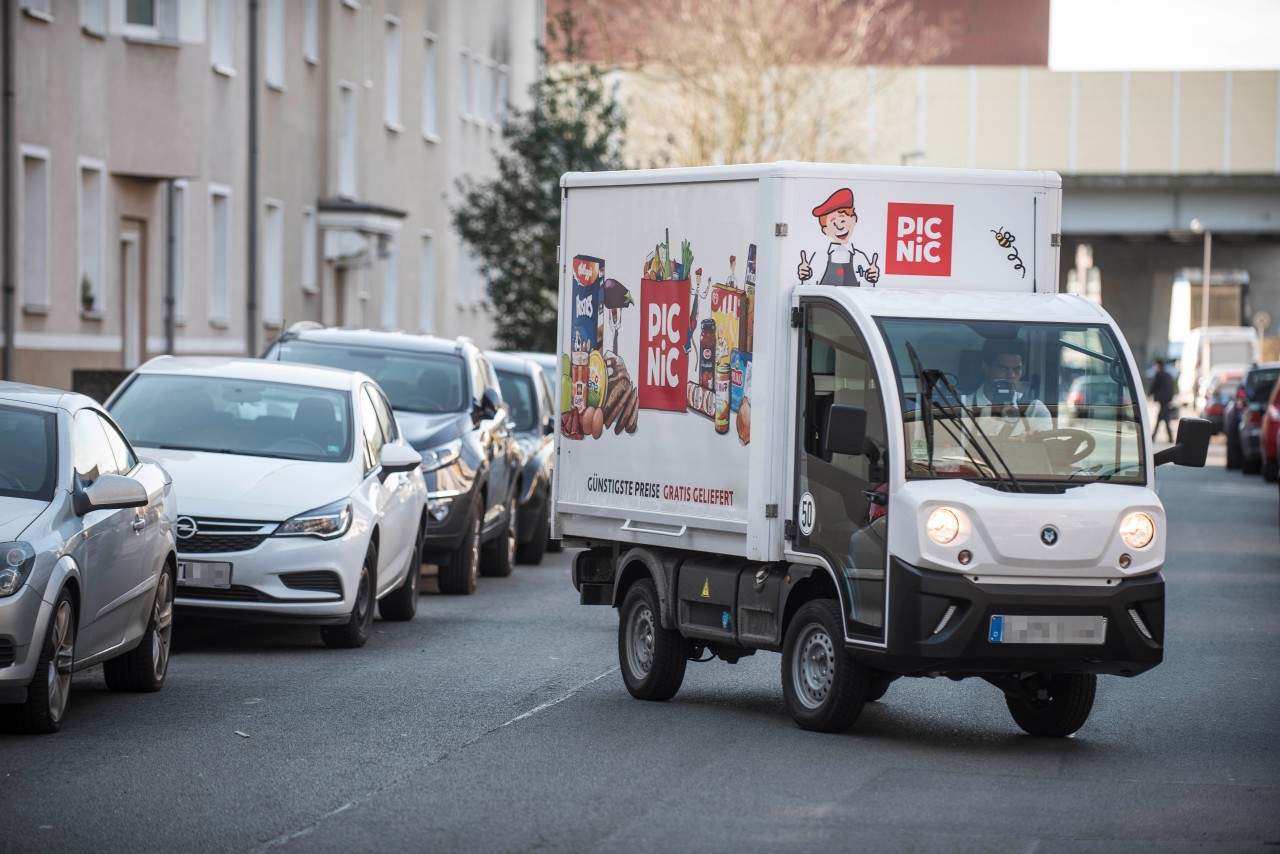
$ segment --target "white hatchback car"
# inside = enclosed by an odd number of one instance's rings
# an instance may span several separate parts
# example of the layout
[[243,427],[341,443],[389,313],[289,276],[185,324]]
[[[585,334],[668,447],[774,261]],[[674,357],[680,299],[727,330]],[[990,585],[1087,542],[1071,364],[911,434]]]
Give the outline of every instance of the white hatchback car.
[[108,400],[107,407],[132,443],[162,464],[173,478],[179,496],[177,606],[203,614],[249,620],[318,624],[327,646],[361,647],[368,638],[376,600],[384,620],[410,620],[417,613],[426,495],[420,456],[402,437],[382,390],[365,374],[306,365],[246,359],[177,358],[161,356],[137,369]]

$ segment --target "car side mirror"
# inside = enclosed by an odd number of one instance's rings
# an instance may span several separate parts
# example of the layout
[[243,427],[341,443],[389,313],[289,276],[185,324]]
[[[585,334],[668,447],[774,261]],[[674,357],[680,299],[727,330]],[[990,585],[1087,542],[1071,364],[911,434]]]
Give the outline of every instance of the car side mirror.
[[1180,419],[1175,444],[1171,447],[1161,450],[1154,455],[1154,462],[1157,466],[1169,463],[1190,467],[1204,467],[1212,429],[1210,422],[1205,419],[1187,417]]
[[477,423],[482,420],[496,418],[502,403],[500,395],[497,390],[492,387],[487,387],[484,391],[479,404],[475,411],[475,417],[474,419]]
[[867,444],[866,433],[868,412],[865,408],[847,404],[833,404],[828,411],[820,439],[820,454],[824,460],[829,461],[833,453],[860,455],[865,453]]
[[554,435],[555,431],[555,424],[554,419],[549,418],[544,421],[543,428],[543,435]]
[[144,506],[148,503],[148,495],[144,486],[132,478],[114,474],[103,474],[93,483],[87,487],[77,486],[73,494],[73,509],[77,515],[83,516],[95,510],[128,508]]
[[403,445],[387,443],[382,446],[380,457],[381,471],[379,477],[383,482],[393,474],[412,471],[421,465],[422,459],[420,453],[409,447]]

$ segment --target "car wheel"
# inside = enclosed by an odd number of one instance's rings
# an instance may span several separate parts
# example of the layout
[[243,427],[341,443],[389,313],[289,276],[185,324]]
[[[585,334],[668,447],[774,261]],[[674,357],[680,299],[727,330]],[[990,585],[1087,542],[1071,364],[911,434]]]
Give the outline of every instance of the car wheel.
[[481,556],[480,573],[487,577],[506,577],[511,574],[516,560],[517,538],[517,502],[514,496],[509,499],[507,516],[504,528],[497,538],[486,546]]
[[516,557],[519,563],[535,565],[540,564],[548,544],[548,523],[549,507],[545,500],[535,523],[532,528],[532,535],[528,542],[518,544]]
[[1262,462],[1260,456],[1246,457],[1242,458],[1241,473],[1247,475],[1258,474],[1262,467]]
[[476,590],[480,551],[481,521],[479,507],[475,507],[472,511],[467,534],[456,550],[451,554],[447,562],[439,567],[438,585],[441,592],[447,594],[471,594]]
[[1011,715],[1020,728],[1030,735],[1063,737],[1076,732],[1086,721],[1091,711],[1096,692],[1096,674],[1051,674],[1040,682],[1040,692],[1044,695],[1035,699],[1006,696],[1006,702]]
[[628,588],[620,614],[618,644],[620,665],[625,684],[631,695],[641,700],[666,701],[677,693],[683,681],[688,659],[689,644],[677,631],[663,628],[660,622],[658,601],[653,581],[646,577]]
[[787,631],[783,647],[782,684],[785,703],[793,719],[802,729],[824,732],[840,732],[849,728],[859,716],[869,694],[872,671],[849,656],[843,647],[843,619],[839,605],[832,599],[817,599],[804,604],[796,613]]
[[1230,470],[1240,469],[1242,465],[1242,450],[1240,446],[1239,439],[1229,432],[1226,441],[1226,468]]
[[60,731],[71,687],[76,631],[75,611],[70,592],[64,588],[57,598],[42,645],[35,674],[27,692],[27,700],[17,710],[20,729],[26,732],[45,734]]
[[173,622],[175,589],[172,569],[167,563],[159,577],[150,621],[138,647],[104,663],[104,674],[108,688],[117,691],[148,692],[159,691],[164,684],[170,653]]
[[371,544],[361,567],[357,582],[357,590],[352,612],[347,622],[338,626],[328,626],[321,629],[322,641],[330,648],[352,649],[364,646],[368,639],[372,624],[375,604],[377,553],[375,546]]
[[1280,476],[1280,460],[1272,458],[1264,458],[1261,465],[1261,473],[1264,480],[1268,482],[1275,482]]
[[408,621],[414,618],[419,607],[422,554],[422,545],[425,533],[425,519],[418,529],[406,577],[402,584],[379,601],[379,611],[382,618],[389,621]]

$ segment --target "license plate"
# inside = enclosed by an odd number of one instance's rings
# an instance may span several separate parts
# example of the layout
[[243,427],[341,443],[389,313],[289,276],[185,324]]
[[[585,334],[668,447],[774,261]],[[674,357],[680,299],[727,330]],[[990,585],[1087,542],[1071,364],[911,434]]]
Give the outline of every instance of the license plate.
[[183,586],[213,588],[229,588],[231,584],[232,563],[222,562],[179,561],[177,584]]
[[994,615],[991,619],[989,639],[993,643],[1024,644],[1063,644],[1100,645],[1104,643],[1107,625],[1107,617],[1082,615],[1060,616],[1040,616]]

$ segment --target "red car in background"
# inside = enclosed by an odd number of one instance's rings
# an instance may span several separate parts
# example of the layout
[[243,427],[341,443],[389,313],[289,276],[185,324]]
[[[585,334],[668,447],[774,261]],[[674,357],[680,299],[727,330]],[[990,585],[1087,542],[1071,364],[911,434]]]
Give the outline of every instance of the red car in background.
[[1278,436],[1280,436],[1280,381],[1273,386],[1262,421],[1260,440],[1262,456],[1262,476],[1269,481],[1276,481],[1280,472],[1280,452],[1278,452]]

